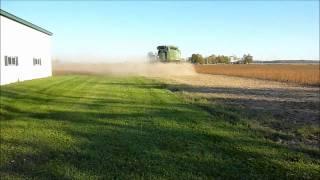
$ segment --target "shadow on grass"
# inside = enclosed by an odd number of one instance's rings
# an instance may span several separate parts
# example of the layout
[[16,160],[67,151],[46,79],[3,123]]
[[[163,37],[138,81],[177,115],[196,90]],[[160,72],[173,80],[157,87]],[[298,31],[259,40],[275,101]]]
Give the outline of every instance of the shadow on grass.
[[[77,177],[77,172],[84,172],[86,177],[93,175],[103,178],[110,178],[153,177],[158,178],[162,177],[179,178],[212,177],[237,178],[288,177],[288,172],[296,174],[292,169],[288,169],[282,164],[275,162],[280,161],[291,163],[299,162],[302,158],[295,154],[287,152],[284,147],[265,141],[253,138],[248,138],[244,136],[246,132],[242,132],[231,126],[229,130],[221,130],[230,136],[212,132],[206,132],[200,129],[163,127],[154,124],[142,114],[117,114],[123,119],[131,119],[128,124],[119,123],[117,119],[107,119],[112,117],[106,116],[104,120],[98,119],[101,114],[91,114],[80,112],[61,112],[58,117],[49,113],[44,117],[57,121],[70,121],[72,125],[58,130],[70,135],[73,139],[82,139],[82,142],[71,148],[60,148],[44,143],[37,143],[13,140],[1,142],[5,144],[9,143],[15,146],[29,146],[37,151],[33,154],[26,154],[20,153],[13,157],[14,162],[10,161],[6,166],[2,167],[2,171],[8,173],[19,173],[28,177],[57,178],[64,178]],[[147,115],[157,118],[162,118],[163,110]],[[64,166],[75,168],[76,172],[68,171]],[[176,118],[169,121],[185,121],[185,119]],[[238,131],[240,138],[231,135]],[[87,117],[90,119],[83,119],[79,117]],[[42,121],[41,116],[38,121]]]
[[[306,154],[294,152],[282,145],[276,144],[262,138],[257,137],[246,127],[238,123],[241,118],[235,113],[221,109],[214,109],[195,104],[191,105],[181,101],[173,102],[159,102],[156,98],[152,100],[136,101],[128,97],[115,97],[104,96],[100,98],[76,94],[55,94],[36,92],[16,92],[5,88],[0,96],[6,100],[1,108],[3,117],[1,125],[2,129],[24,130],[31,127],[35,134],[31,137],[17,138],[1,138],[2,146],[20,149],[31,149],[33,150],[15,152],[9,148],[4,150],[9,156],[1,165],[1,174],[16,175],[26,178],[55,179],[108,179],[157,178],[190,179],[202,178],[245,179],[314,178],[319,175],[313,163],[317,164],[319,157],[315,161]],[[112,83],[101,83],[99,86],[124,86],[128,88],[145,90],[146,97],[155,97],[150,92],[164,88],[156,83],[143,84],[127,83]],[[15,121],[25,121],[29,125],[9,124]],[[23,104],[18,109],[15,105],[16,100]],[[27,104],[31,104],[38,109],[23,107]],[[94,90],[92,94],[103,93]],[[69,142],[66,137],[70,137],[73,141]],[[300,169],[301,164],[308,167]],[[42,108],[44,104],[50,108]],[[46,126],[41,125],[46,121]]]

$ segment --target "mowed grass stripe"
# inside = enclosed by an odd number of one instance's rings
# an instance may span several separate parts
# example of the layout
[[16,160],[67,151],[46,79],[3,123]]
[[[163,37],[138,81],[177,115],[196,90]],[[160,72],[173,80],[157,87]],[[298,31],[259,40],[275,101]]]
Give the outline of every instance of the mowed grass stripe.
[[0,164],[1,176],[5,178],[67,179],[137,179],[146,178],[185,179],[240,178],[246,179],[313,178],[319,177],[319,158],[310,156],[305,153],[296,151],[272,142],[253,132],[244,124],[230,124],[228,120],[221,116],[217,117],[204,110],[195,103],[190,103],[181,96],[166,89],[164,85],[154,80],[150,80],[142,77],[127,77],[70,75],[23,82],[1,87],[1,155]]
[[[27,82],[26,84],[30,83],[32,86],[31,90],[29,90],[23,86],[19,86],[10,90],[2,89],[1,94],[2,94],[1,103],[2,107],[11,108],[11,114],[13,110],[19,113],[23,116],[23,110],[29,110],[33,112],[33,114],[40,112],[46,109],[42,108],[49,105],[53,102],[59,102],[59,98],[65,94],[72,94],[78,87],[83,86],[84,80],[82,79],[80,80],[74,77],[67,77],[63,78],[57,80],[57,83],[54,79],[53,81],[49,80],[46,84],[42,83],[43,79],[36,83],[32,81]],[[63,106],[68,103],[60,103],[60,107],[64,108]],[[15,97],[15,99],[7,98],[5,97]],[[38,86],[39,90],[34,88]],[[6,108],[2,108],[1,110],[6,110]],[[72,104],[77,102],[73,101]],[[12,109],[13,106],[16,109]],[[11,107],[8,105],[12,105]],[[72,86],[72,88],[69,87]]]

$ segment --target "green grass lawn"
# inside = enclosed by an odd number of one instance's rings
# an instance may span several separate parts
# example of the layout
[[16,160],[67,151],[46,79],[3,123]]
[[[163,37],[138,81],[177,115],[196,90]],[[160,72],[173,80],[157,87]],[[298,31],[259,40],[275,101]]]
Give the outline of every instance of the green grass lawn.
[[315,179],[320,177],[320,165],[319,154],[311,154],[306,152],[295,150],[268,140],[244,124],[238,123],[231,123],[229,116],[217,115],[200,106],[195,102],[191,102],[181,94],[172,92],[161,82],[140,77],[80,76],[68,75],[36,80],[1,86],[1,149],[0,170],[2,179],[10,178],[63,179],[142,179],[210,179],[214,178],[228,179],[232,178],[243,179]]

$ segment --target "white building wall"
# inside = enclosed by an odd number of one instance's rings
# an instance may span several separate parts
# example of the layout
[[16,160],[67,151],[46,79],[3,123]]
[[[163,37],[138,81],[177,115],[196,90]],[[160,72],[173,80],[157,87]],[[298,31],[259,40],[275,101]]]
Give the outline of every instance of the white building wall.
[[[39,78],[47,77],[52,75],[51,50],[51,36],[12,20],[2,16],[0,16],[0,30],[1,35],[0,42],[0,54],[1,58],[0,69],[0,85],[21,81],[34,79]],[[18,56],[18,66],[5,66],[5,56]],[[41,65],[33,65],[33,58],[41,58]]]

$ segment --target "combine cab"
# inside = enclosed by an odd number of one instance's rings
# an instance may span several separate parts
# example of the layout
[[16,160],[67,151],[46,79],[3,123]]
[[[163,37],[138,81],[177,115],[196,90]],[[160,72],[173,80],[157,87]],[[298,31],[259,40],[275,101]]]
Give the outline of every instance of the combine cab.
[[159,46],[157,47],[158,53],[158,57],[161,63],[162,62],[180,62],[181,60],[181,53],[177,46]]

